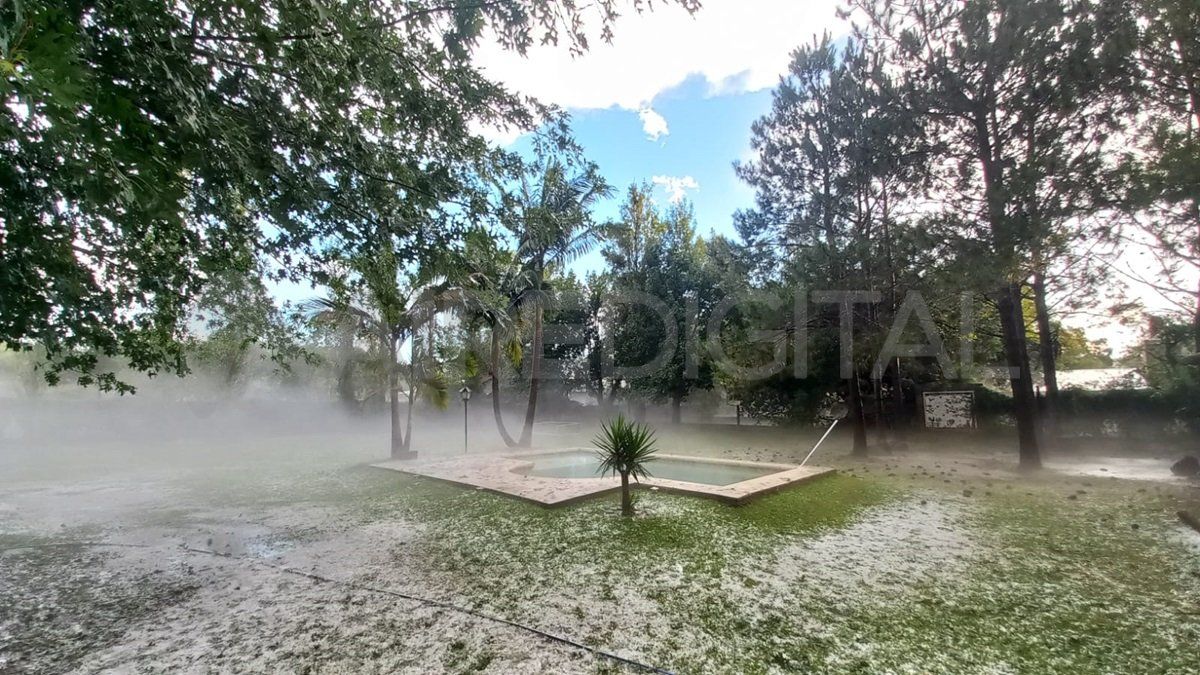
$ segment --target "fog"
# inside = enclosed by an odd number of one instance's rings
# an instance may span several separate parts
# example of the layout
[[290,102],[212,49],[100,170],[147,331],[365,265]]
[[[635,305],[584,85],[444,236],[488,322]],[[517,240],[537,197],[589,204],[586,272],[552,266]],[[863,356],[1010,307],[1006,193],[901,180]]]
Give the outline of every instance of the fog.
[[[765,597],[826,597],[840,606],[907,594],[908,577],[953,586],[984,561],[1003,554],[972,524],[975,514],[1011,507],[1011,495],[1028,495],[1014,527],[1033,527],[1063,502],[1110,511],[1082,522],[1121,522],[1124,533],[1147,522],[1145,512],[1124,506],[1131,497],[1185,504],[1195,490],[1168,470],[1179,441],[1130,436],[1084,437],[1047,453],[1047,471],[1036,477],[1018,475],[1012,429],[870,431],[871,457],[853,458],[848,427],[838,427],[809,463],[840,473],[763,498],[761,508],[725,506],[703,498],[640,491],[637,518],[625,524],[609,494],[557,509],[371,466],[390,457],[390,417],[381,404],[348,409],[317,384],[282,384],[275,378],[253,378],[232,389],[202,374],[191,378],[137,379],[137,394],[121,396],[73,386],[47,388],[6,381],[0,408],[0,672],[104,671],[138,669],[295,670],[456,671],[463,653],[478,654],[504,672],[569,672],[581,669],[580,654],[507,621],[575,640],[616,630],[599,645],[610,652],[671,629],[663,622],[680,607],[625,589],[615,596],[593,586],[632,556],[657,598],[693,597],[734,598],[741,613],[772,613]],[[655,428],[660,452],[797,465],[826,427],[757,425],[711,398],[700,397],[683,408],[683,424],[672,424],[667,406],[628,404],[613,409],[644,419]],[[476,392],[468,402],[465,447],[463,402],[455,396],[442,411],[423,401],[414,409],[412,446],[423,462],[514,453],[500,441],[487,393]],[[533,446],[536,451],[590,446],[601,409],[551,388],[539,408]],[[1161,518],[1149,542],[1176,541],[1200,551],[1200,540]],[[515,390],[503,411],[510,433],[520,433],[525,397]],[[743,593],[723,580],[756,576],[771,593]],[[715,557],[736,570],[713,577],[704,571]],[[757,535],[766,513],[779,530]],[[654,659],[669,663],[674,656],[643,646]],[[682,635],[700,646],[722,638]],[[480,607],[505,623],[467,612]]]
[[[122,395],[69,385],[29,388],[10,376],[0,382],[0,473],[7,484],[27,478],[52,481],[56,475],[136,475],[150,470],[186,472],[195,469],[286,465],[314,470],[363,465],[388,459],[390,426],[385,404],[351,410],[315,385],[287,385],[258,378],[232,390],[203,374],[182,378],[134,378],[137,393]],[[739,423],[734,408],[709,392],[682,406],[682,425],[671,424],[669,407],[646,402],[619,404],[604,411],[581,395],[566,398],[552,389],[541,396],[533,441],[534,450],[590,446],[601,420],[620,412],[647,422],[656,430],[662,449],[685,454],[716,455],[742,451],[766,460],[795,461],[804,456],[824,430],[824,425],[774,427],[743,415]],[[497,430],[488,392],[475,392],[466,405],[466,436],[464,440],[464,404],[455,393],[444,409],[419,400],[412,416],[412,447],[424,459],[522,451],[505,446]],[[1013,429],[992,424],[986,429],[967,432],[947,430],[868,430],[872,453],[884,457],[900,454],[948,453],[986,457],[1002,466],[1014,460]],[[1097,418],[1049,450],[1048,459],[1059,462],[1094,461],[1096,457],[1131,457],[1163,462],[1188,449],[1189,436],[1149,435],[1139,428],[1107,435],[1097,431],[1113,422]],[[502,412],[510,434],[518,436],[524,419],[525,392],[506,394]],[[843,424],[821,448],[813,461],[840,459],[850,452],[849,431]]]
[[[127,378],[137,392],[123,395],[70,385],[27,387],[28,382],[9,377],[0,383],[0,482],[14,482],[24,476],[50,480],[60,470],[72,475],[85,471],[106,475],[135,474],[151,469],[175,469],[182,472],[198,467],[235,467],[269,461],[292,463],[309,462],[319,466],[351,466],[385,460],[389,457],[390,419],[384,401],[351,409],[314,384],[290,386],[254,379],[233,390],[202,374],[181,378]],[[468,447],[464,447],[464,405],[455,392],[443,410],[422,399],[415,404],[412,420],[412,447],[424,458],[506,451],[494,420],[490,396],[476,392],[467,405]],[[535,430],[534,447],[587,443],[599,419],[596,407],[542,398]],[[518,435],[524,418],[525,393],[513,393],[503,412],[510,431]],[[649,416],[665,420],[666,412],[650,409]]]
[[[287,452],[276,448],[293,444],[297,455],[348,465],[386,459],[389,452],[389,419],[386,409],[349,412],[343,405],[302,389],[261,386],[235,394],[201,383],[183,384],[172,382],[165,386],[141,385],[137,394],[119,395],[86,390],[53,389],[32,397],[8,395],[0,404],[0,465],[7,480],[40,466],[82,464],[107,473],[136,472],[147,467],[251,464],[260,455],[282,454],[281,460],[288,461]],[[462,404],[456,399],[446,411],[419,404],[413,415],[413,444],[425,454],[445,454],[462,450]],[[477,451],[491,451],[499,441],[488,409],[486,419],[480,410],[471,410],[471,429]]]

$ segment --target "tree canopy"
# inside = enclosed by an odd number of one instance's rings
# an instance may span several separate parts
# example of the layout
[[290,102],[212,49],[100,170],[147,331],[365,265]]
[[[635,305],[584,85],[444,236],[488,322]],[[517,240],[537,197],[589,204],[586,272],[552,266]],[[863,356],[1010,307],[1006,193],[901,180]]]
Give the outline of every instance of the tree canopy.
[[[183,372],[187,307],[211,277],[244,260],[246,251],[271,261],[273,276],[304,278],[328,249],[354,249],[383,229],[406,241],[396,251],[407,260],[426,242],[436,245],[419,226],[438,213],[462,217],[487,208],[486,188],[493,176],[510,170],[514,158],[489,147],[474,129],[489,125],[532,128],[551,111],[488,80],[469,62],[470,51],[485,38],[520,52],[538,43],[558,43],[578,53],[594,38],[608,39],[620,11],[645,9],[647,2],[603,0],[590,10],[546,0],[373,2],[368,0],[166,2],[162,0],[28,0],[0,6],[0,190],[4,195],[0,209],[0,339],[11,349],[44,348],[52,381],[65,371],[106,388],[125,388],[111,372],[97,367],[99,357],[119,355],[138,371]],[[695,10],[695,0],[677,2]]]

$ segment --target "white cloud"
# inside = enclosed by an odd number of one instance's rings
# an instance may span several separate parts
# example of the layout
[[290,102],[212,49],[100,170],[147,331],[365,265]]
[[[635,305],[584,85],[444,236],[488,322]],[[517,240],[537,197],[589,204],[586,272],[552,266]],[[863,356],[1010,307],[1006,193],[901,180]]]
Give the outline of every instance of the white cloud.
[[482,44],[475,60],[488,74],[520,92],[571,109],[603,109],[615,106],[638,112],[662,92],[681,83],[689,75],[700,75],[708,84],[709,94],[728,94],[755,91],[774,86],[787,65],[791,51],[826,29],[836,35],[845,29],[836,16],[837,0],[705,0],[701,9],[692,17],[676,6],[656,5],[655,10],[640,15],[630,10],[615,23],[613,44],[607,46],[596,39],[588,53],[572,59],[565,47],[538,46],[530,49],[528,59],[489,43]]
[[686,196],[687,190],[699,190],[699,183],[690,175],[681,177],[657,175],[652,178],[652,184],[662,187],[667,194],[670,202],[674,204],[683,200]]
[[660,114],[651,108],[647,106],[638,111],[638,115],[642,123],[643,131],[647,134],[647,140],[656,141],[663,136],[669,135],[669,128],[666,119]]

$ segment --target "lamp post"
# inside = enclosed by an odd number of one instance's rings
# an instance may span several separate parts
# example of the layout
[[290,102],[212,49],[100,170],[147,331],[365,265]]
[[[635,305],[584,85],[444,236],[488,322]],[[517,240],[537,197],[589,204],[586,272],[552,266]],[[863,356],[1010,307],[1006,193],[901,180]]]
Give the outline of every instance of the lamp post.
[[471,394],[470,388],[464,385],[459,391],[460,397],[463,403],[464,409],[464,454],[468,454],[468,404]]

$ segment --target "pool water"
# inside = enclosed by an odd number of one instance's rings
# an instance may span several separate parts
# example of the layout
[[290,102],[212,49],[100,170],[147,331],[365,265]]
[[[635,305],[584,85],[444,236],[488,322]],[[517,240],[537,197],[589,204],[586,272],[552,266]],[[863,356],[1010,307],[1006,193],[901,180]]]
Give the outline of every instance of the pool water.
[[[657,459],[646,464],[651,477],[690,482],[718,486],[723,486],[779,472],[779,468],[719,464],[675,459]],[[562,478],[592,478],[601,476],[599,469],[600,460],[595,453],[584,451],[529,457],[535,465],[525,473],[532,476]]]

